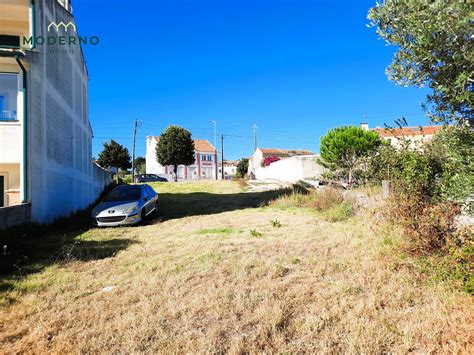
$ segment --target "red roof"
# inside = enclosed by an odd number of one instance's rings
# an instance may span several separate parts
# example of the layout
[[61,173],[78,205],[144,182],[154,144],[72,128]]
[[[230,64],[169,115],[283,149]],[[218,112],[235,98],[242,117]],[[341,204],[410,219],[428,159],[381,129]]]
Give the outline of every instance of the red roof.
[[416,127],[412,127],[392,128],[394,129],[388,128],[376,128],[374,129],[382,138],[389,137],[417,136],[420,135],[433,135],[438,133],[442,128],[442,126],[418,126]]
[[196,151],[201,152],[213,152],[216,150],[214,146],[207,140],[203,140],[195,139],[194,141],[195,149]]
[[[215,152],[216,149],[214,147],[208,140],[196,139],[194,140],[193,140],[195,148],[195,151],[200,152]],[[154,136],[155,139],[158,143],[159,137],[159,136]]]

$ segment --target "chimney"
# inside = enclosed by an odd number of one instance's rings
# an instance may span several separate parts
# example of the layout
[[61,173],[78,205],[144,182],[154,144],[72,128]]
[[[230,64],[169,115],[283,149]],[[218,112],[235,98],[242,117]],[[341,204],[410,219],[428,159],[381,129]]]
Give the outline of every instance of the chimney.
[[360,128],[366,131],[370,130],[369,129],[369,124],[367,122],[364,122],[360,123]]

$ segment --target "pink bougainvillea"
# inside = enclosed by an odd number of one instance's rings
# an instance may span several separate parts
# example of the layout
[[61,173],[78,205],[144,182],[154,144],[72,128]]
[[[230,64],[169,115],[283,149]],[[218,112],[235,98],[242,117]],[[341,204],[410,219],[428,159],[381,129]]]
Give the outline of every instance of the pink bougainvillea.
[[280,160],[280,158],[276,156],[269,156],[263,160],[262,165],[264,167],[266,167],[275,162]]

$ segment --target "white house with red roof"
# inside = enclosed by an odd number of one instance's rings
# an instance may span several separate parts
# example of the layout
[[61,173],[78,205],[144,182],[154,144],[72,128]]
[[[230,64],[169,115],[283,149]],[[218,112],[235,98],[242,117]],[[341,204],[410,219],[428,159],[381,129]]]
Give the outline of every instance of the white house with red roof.
[[257,148],[254,152],[254,154],[250,157],[249,162],[249,171],[251,171],[261,167],[263,162],[265,158],[270,157],[277,157],[281,159],[296,156],[314,155],[314,153],[308,150],[294,150],[274,148]]
[[[249,166],[248,173],[250,178],[258,180],[275,180],[287,182],[295,182],[306,179],[311,178],[319,179],[326,169],[317,163],[318,155],[308,150],[283,149],[275,148],[257,148],[252,156],[249,160]],[[280,159],[267,166],[262,166],[263,161],[270,157],[276,157]]]
[[382,128],[378,127],[370,129],[368,123],[361,123],[361,128],[367,130],[371,130],[377,132],[381,138],[390,142],[393,146],[398,147],[404,139],[410,141],[410,145],[414,145],[426,143],[433,138],[433,136],[440,132],[443,126],[414,126],[410,127],[388,128]]
[[[177,173],[179,179],[191,180],[198,179],[216,179],[217,150],[208,140],[196,139],[194,140],[195,152],[195,163],[189,166],[179,165]],[[171,177],[173,173],[173,167],[169,166],[163,166],[158,163],[156,157],[156,147],[159,137],[157,136],[147,136],[146,141],[146,174],[155,174],[168,177]]]

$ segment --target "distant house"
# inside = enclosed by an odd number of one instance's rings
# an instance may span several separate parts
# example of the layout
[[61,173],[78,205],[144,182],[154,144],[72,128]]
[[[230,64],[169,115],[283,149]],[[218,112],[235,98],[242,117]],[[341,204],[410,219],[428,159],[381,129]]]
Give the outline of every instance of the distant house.
[[54,43],[24,42],[24,38],[63,38],[76,35],[74,30],[65,28],[48,30],[48,25],[52,20],[76,26],[69,0],[34,1],[30,0],[0,0],[0,229],[31,221],[42,223],[48,223],[61,216],[67,216],[78,210],[86,208],[97,199],[110,180],[110,175],[92,162],[92,128],[89,121],[88,98],[88,84],[89,78],[85,60],[80,43],[74,44],[70,42],[60,45],[61,40]]
[[[249,160],[249,174],[250,178],[258,180],[276,180],[288,182],[294,182],[309,178],[314,178],[319,179],[324,172],[325,168],[316,163],[319,156],[308,150],[295,150],[271,148],[257,148],[252,156]],[[281,159],[273,163],[266,167],[262,167],[262,163],[266,157],[277,157]]]
[[[179,165],[177,173],[178,179],[216,179],[217,150],[208,140],[194,139],[195,151],[195,163],[189,166]],[[173,174],[173,166],[163,166],[158,163],[156,157],[156,148],[159,138],[158,136],[148,136],[146,139],[146,174],[157,174],[171,178]]]
[[224,160],[223,165],[221,161],[219,164],[219,171],[218,178],[220,179],[222,176],[222,165],[224,166],[224,176],[225,178],[229,178],[235,176],[237,172],[237,169],[238,161],[228,160]]
[[308,150],[294,150],[274,148],[257,148],[254,153],[249,160],[249,171],[253,171],[252,170],[262,166],[262,162],[263,162],[265,158],[274,156],[280,158],[286,158],[296,156],[314,155],[314,153]]
[[377,132],[382,139],[389,141],[392,145],[396,147],[401,144],[402,139],[409,140],[411,144],[424,143],[432,139],[434,135],[440,132],[443,126],[415,126],[411,127],[391,128],[382,128],[378,127],[370,129],[367,123],[361,123],[361,128],[367,130],[371,130]]

